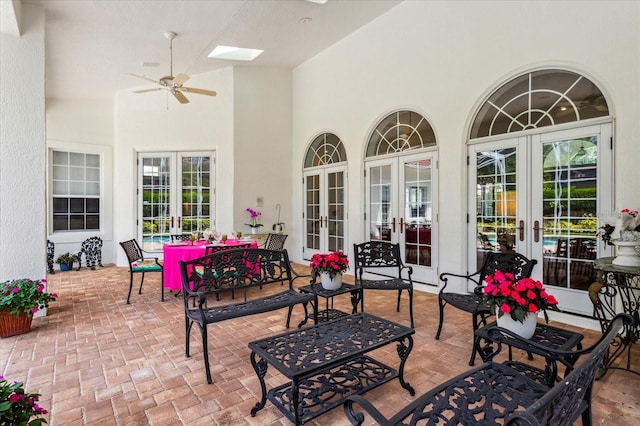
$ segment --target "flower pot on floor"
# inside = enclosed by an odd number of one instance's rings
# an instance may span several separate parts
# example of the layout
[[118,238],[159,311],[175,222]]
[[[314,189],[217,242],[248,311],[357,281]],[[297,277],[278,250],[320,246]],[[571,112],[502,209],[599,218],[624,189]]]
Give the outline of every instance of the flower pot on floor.
[[502,328],[504,328],[526,339],[530,339],[535,332],[537,321],[537,315],[533,314],[527,314],[524,318],[524,322],[515,321],[509,314],[505,314],[497,318],[497,325]]
[[59,264],[60,271],[68,271],[72,269],[72,265],[63,264]]
[[0,310],[0,338],[9,337],[27,333],[30,331],[32,323],[33,317],[27,315],[24,311],[18,316],[11,314],[10,315],[8,310]]
[[333,276],[333,278],[326,272],[320,272],[322,287],[327,290],[335,290],[340,288],[342,284],[342,274],[338,273]]

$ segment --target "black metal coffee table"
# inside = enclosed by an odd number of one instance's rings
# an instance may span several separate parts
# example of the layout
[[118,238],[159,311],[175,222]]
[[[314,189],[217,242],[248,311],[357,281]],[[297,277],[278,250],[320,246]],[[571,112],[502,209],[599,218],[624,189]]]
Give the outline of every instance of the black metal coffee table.
[[[342,404],[347,396],[366,392],[397,377],[401,385],[413,396],[416,392],[403,378],[405,363],[412,349],[414,329],[365,313],[359,313],[331,321],[249,343],[252,365],[260,381],[262,393],[261,399],[251,410],[252,417],[265,406],[267,398],[297,426]],[[397,341],[400,363],[398,371],[364,354]],[[264,378],[269,364],[273,366],[291,381],[267,391]]]

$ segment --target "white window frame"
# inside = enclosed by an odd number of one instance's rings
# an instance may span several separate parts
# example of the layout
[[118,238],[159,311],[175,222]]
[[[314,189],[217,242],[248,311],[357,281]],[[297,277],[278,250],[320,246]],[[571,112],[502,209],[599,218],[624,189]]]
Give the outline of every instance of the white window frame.
[[[47,230],[48,238],[53,240],[57,243],[72,243],[81,242],[90,237],[98,236],[104,240],[112,240],[113,230],[112,212],[113,200],[113,192],[112,188],[113,174],[112,148],[109,146],[57,141],[48,141],[47,152],[47,168],[46,173],[47,191]],[[81,230],[53,231],[53,151],[73,152],[98,155],[100,159],[100,206],[99,210],[100,226],[99,230]]]

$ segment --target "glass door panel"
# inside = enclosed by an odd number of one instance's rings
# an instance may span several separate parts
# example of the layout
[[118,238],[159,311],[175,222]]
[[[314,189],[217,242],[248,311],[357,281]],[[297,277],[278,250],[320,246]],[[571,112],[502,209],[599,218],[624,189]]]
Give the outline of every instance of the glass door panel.
[[170,241],[171,225],[171,208],[173,196],[171,189],[172,157],[168,156],[142,157],[140,170],[142,186],[139,197],[142,205],[141,212],[142,235],[141,244],[143,250],[151,251],[161,249],[163,243]]
[[432,240],[431,236],[432,218],[432,204],[431,159],[415,161],[405,161],[404,166],[404,215],[405,237],[404,251],[406,263],[430,267],[432,258]]
[[391,219],[394,218],[393,226],[395,227],[395,213],[392,212],[391,197],[392,192],[391,181],[392,168],[391,165],[382,165],[378,166],[371,166],[368,173],[369,179],[370,212],[369,216],[370,228],[370,239],[373,240],[391,241],[392,229]]
[[206,156],[183,156],[181,160],[182,192],[182,213],[180,227],[181,225],[181,233],[189,233],[204,230],[211,227],[211,164],[210,157]]
[[332,252],[340,250],[345,251],[345,243],[344,232],[345,226],[344,171],[337,172],[331,172],[327,173],[327,184],[328,196],[327,205],[328,209],[327,222],[328,251]]
[[542,260],[542,279],[549,291],[558,298],[560,309],[590,315],[593,309],[587,294],[589,285],[595,281],[593,266],[595,258],[608,255],[596,239],[598,212],[609,211],[611,203],[610,191],[601,191],[603,183],[611,180],[611,168],[602,166],[610,161],[610,150],[603,147],[602,140],[608,141],[609,126],[605,125],[533,136],[534,150],[534,183],[535,199],[539,200],[533,212],[534,218],[541,218],[541,229],[539,233],[534,230],[532,243],[535,257]]
[[516,145],[502,148],[488,149],[480,149],[474,153],[475,165],[475,198],[474,202],[476,207],[475,215],[476,219],[475,234],[476,248],[474,271],[479,269],[483,263],[487,253],[494,251],[509,252],[518,251],[516,234],[517,204],[517,162],[518,158]]

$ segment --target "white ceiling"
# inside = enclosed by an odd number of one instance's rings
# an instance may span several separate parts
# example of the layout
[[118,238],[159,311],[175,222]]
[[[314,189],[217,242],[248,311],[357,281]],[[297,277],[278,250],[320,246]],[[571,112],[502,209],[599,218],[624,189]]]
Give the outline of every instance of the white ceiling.
[[[173,43],[174,74],[183,73],[193,75],[233,65],[280,67],[294,68],[397,5],[402,0],[330,0],[323,5],[303,0],[230,0],[222,1],[200,0],[22,0],[22,4],[38,5],[45,8],[46,36],[46,98],[70,99],[109,98],[118,90],[144,86],[144,81],[126,74],[147,75],[155,80],[169,74],[169,43],[162,33],[170,30],[178,34]],[[206,56],[219,44],[265,50],[253,63],[210,59]],[[142,67],[143,62],[160,63],[158,67]],[[311,18],[311,22],[301,23],[302,18]]]

